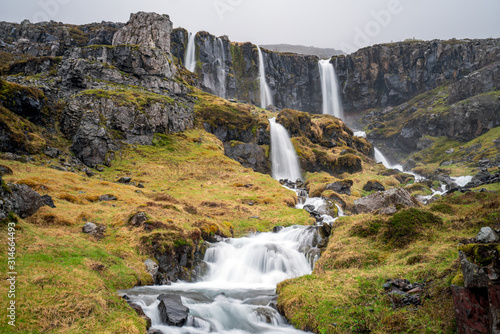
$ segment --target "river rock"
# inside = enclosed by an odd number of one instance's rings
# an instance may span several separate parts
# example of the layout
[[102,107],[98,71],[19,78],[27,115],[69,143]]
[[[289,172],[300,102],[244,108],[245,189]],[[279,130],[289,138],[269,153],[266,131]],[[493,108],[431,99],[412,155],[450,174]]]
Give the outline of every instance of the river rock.
[[406,208],[413,207],[419,207],[420,205],[417,199],[416,199],[406,190],[402,188],[395,188],[382,192],[378,192],[354,201],[354,206],[353,211],[358,214],[367,213],[372,213],[376,212],[390,214],[396,212],[398,207],[402,207]]
[[189,308],[188,308],[182,304],[181,296],[175,295],[167,294],[163,294],[158,297],[158,299],[160,302],[158,306],[160,313],[160,317],[163,323],[173,326],[182,327],[186,322],[188,318],[189,312]]
[[149,329],[147,332],[147,334],[165,334],[165,333],[158,329]]

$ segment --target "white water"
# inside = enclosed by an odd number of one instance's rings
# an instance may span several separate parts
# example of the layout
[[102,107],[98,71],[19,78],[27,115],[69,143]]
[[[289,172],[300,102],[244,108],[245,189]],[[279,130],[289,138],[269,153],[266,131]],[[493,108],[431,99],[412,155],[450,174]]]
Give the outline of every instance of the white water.
[[[145,313],[152,321],[152,327],[170,334],[193,334],[204,333],[241,334],[260,333],[264,334],[281,333],[305,333],[291,327],[270,304],[275,301],[275,288],[277,283],[287,279],[312,273],[312,266],[303,255],[317,236],[316,227],[293,226],[282,230],[278,233],[262,233],[239,239],[231,239],[215,244],[206,251],[205,260],[209,266],[209,273],[204,281],[196,283],[175,283],[170,286],[137,287],[127,291],[121,291],[121,294],[127,294],[132,301],[142,306]],[[158,308],[157,296],[163,293],[181,295],[183,304],[190,309],[188,323],[182,328],[172,327],[162,324]],[[259,308],[264,309],[267,313],[272,314],[272,323],[269,324],[255,312]]]
[[271,153],[272,175],[273,178],[278,180],[285,179],[295,182],[297,180],[302,178],[299,164],[295,149],[292,144],[286,129],[280,124],[276,123],[275,117],[269,120],[271,137]]
[[196,67],[196,47],[195,42],[196,34],[192,33],[189,33],[188,43],[185,54],[184,61],[184,65],[190,72],[194,72]]
[[215,53],[217,59],[217,82],[215,86],[216,90],[216,95],[223,98],[226,98],[226,86],[227,74],[225,68],[225,53],[223,40],[218,37],[216,38]]
[[261,107],[266,109],[269,105],[273,105],[273,103],[271,91],[266,81],[265,67],[263,55],[261,50],[259,46],[257,46],[258,51],[259,63],[259,73],[260,89],[260,93]]
[[459,177],[451,177],[451,178],[456,185],[460,187],[465,187],[468,183],[472,181],[473,177],[474,176],[463,176]]
[[320,72],[322,92],[323,102],[322,109],[322,113],[332,115],[338,118],[343,119],[344,117],[342,104],[338,86],[338,82],[334,67],[332,63],[328,60],[320,60],[318,64]]

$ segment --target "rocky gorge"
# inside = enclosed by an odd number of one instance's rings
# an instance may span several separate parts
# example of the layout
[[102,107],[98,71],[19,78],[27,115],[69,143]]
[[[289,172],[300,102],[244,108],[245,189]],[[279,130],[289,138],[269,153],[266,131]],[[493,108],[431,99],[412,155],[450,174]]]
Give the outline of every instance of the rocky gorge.
[[[137,286],[155,297],[157,287],[182,282],[196,282],[210,273],[210,267],[224,258],[211,254],[220,248],[238,246],[238,236],[251,243],[262,236],[285,244],[267,244],[262,252],[297,257],[301,270],[277,280],[279,297],[266,290],[240,300],[255,313],[257,327],[275,322],[291,331],[280,313],[299,329],[318,333],[428,331],[486,332],[497,323],[495,296],[498,236],[483,247],[481,239],[464,241],[486,226],[498,234],[498,153],[500,40],[411,41],[375,46],[333,58],[347,117],[346,121],[321,113],[321,83],[317,57],[262,50],[265,76],[275,104],[260,109],[259,60],[257,46],[199,32],[194,35],[196,67],[193,73],[184,67],[190,33],[174,26],[167,15],[138,12],[126,24],[105,22],[78,26],[52,22],[15,24],[0,21],[0,142],[1,158],[0,221],[16,223],[22,235],[20,253],[24,267],[22,289],[34,296],[32,301],[21,299],[23,313],[35,312],[38,321],[24,315],[20,324],[24,331],[73,332],[79,331],[140,333],[149,327],[158,303],[160,323],[207,329],[203,318],[191,317],[179,296],[163,295],[144,305],[133,294],[123,299],[115,292]],[[291,191],[272,178],[270,118],[287,129],[305,180],[282,180]],[[324,210],[336,216],[341,209],[347,215],[320,228],[307,227],[299,238],[291,225],[315,225]],[[405,172],[376,164],[373,142],[395,161],[405,160]],[[470,183],[433,197],[438,188],[464,173],[477,174]],[[219,305],[234,297],[233,292],[212,295],[201,289],[191,296]],[[328,207],[305,206],[303,211],[294,208],[308,197],[321,198]],[[355,135],[349,124],[365,129],[368,139]],[[477,311],[470,321],[463,321],[468,304]],[[319,244],[312,257],[319,261],[307,264],[304,255]],[[65,300],[56,298],[56,287],[64,291]],[[455,249],[460,241],[460,266]],[[228,274],[226,282],[234,283],[235,277]],[[183,313],[179,320],[169,312]],[[297,244],[287,249],[292,238]],[[418,183],[418,175],[428,178]]]

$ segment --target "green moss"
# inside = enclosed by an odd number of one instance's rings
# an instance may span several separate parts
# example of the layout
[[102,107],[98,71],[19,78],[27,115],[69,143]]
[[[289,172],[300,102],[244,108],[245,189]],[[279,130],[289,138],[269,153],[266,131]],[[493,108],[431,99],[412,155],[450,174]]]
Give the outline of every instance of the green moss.
[[450,205],[446,203],[435,203],[437,204],[433,204],[430,208],[431,211],[450,215],[455,213],[455,212],[454,208]]
[[499,248],[500,248],[498,244],[469,244],[467,245],[460,245],[458,249],[466,255],[469,261],[470,261],[481,266],[486,266],[490,265],[493,261],[497,261],[499,258]]
[[404,210],[397,213],[386,222],[385,228],[381,236],[381,240],[388,245],[396,248],[404,247],[416,240],[423,235],[422,232],[424,229],[428,230],[442,225],[442,219],[429,212],[418,209],[412,208],[410,209]]
[[459,272],[453,279],[451,282],[451,284],[459,286],[464,286],[464,277],[462,272]]

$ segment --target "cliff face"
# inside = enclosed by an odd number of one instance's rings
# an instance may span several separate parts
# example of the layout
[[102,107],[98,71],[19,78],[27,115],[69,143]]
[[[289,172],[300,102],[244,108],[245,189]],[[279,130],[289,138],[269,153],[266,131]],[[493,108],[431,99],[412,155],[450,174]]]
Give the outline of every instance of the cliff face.
[[[71,151],[88,166],[95,166],[99,164],[110,164],[122,144],[152,144],[154,133],[173,133],[192,128],[194,123],[193,101],[188,95],[190,91],[177,77],[177,72],[170,50],[170,36],[173,28],[168,16],[142,12],[132,15],[128,23],[118,30],[111,39],[105,32],[100,35],[108,45],[86,45],[100,33],[84,34],[85,46],[75,47],[75,41],[69,37],[71,29],[82,29],[54,23],[32,25],[26,22],[19,26],[5,23],[0,24],[1,37],[5,37],[6,28],[13,28],[9,36],[29,37],[33,47],[25,55],[44,55],[49,43],[46,38],[62,41],[67,49],[62,57],[38,57],[16,62],[4,69],[8,80],[28,87],[33,86],[40,88],[40,94],[25,88],[31,94],[20,99],[17,92],[23,92],[14,84],[4,84],[13,93],[6,93],[1,104],[23,118],[28,116],[31,121],[56,131],[54,124],[58,122],[61,133],[72,141]],[[15,53],[22,38],[6,46],[5,50]],[[16,151],[34,151],[21,148]],[[28,99],[32,94],[35,98]],[[3,89],[3,94],[9,90]]]
[[489,39],[485,40],[463,40],[416,42],[407,42],[379,45],[362,49],[350,55],[333,57],[333,61],[341,88],[345,111],[359,111],[379,107],[394,106],[402,103],[421,93],[431,90],[443,84],[460,80],[469,74],[486,66],[500,59],[500,39]]
[[[205,91],[223,97],[239,100],[258,105],[260,104],[259,72],[259,65],[258,54],[256,46],[250,43],[233,43],[225,37],[216,37],[206,32],[198,32],[196,36],[196,58],[198,62],[196,72],[200,79],[200,87]],[[288,108],[300,110],[312,113],[321,113],[322,102],[320,77],[317,57],[287,53],[280,53],[262,49],[268,85],[272,92],[274,105],[279,108]],[[172,53],[183,64],[188,40],[188,32],[183,29],[174,29],[172,36]]]

